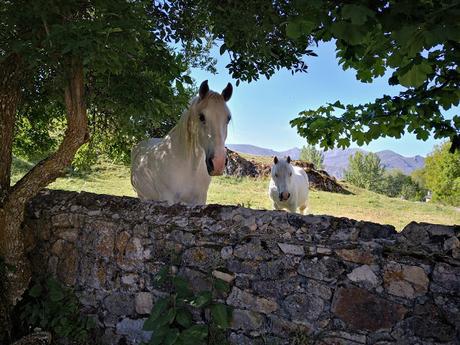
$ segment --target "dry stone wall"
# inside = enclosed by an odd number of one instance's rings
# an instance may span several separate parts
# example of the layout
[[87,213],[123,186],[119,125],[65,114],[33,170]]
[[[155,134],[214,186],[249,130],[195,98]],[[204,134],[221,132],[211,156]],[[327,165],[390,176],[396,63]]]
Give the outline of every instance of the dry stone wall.
[[[142,202],[134,198],[46,190],[28,205],[25,227],[35,274],[53,274],[66,285],[73,286],[83,306],[83,312],[95,318],[101,331],[101,344],[137,344],[150,336],[140,328],[156,300],[168,291],[159,291],[153,282],[154,275],[174,258],[178,274],[187,277],[197,291],[210,289],[210,275],[218,276],[232,284],[229,293],[221,297],[222,301],[234,308],[232,326],[227,336],[232,344],[293,344],[301,339],[306,344],[460,344],[460,227],[411,223],[398,235],[393,227],[327,216],[303,216],[277,211],[262,211],[237,207],[213,205],[191,208],[181,205],[168,206],[155,202]],[[205,321],[206,316],[195,313],[197,321]]]

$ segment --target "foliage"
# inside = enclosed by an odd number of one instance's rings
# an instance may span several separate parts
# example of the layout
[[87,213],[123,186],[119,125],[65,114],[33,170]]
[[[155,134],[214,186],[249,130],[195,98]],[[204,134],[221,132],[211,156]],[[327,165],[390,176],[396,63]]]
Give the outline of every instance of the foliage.
[[[155,276],[155,282],[160,286],[168,286],[173,290],[169,296],[159,299],[155,304],[148,319],[144,323],[143,329],[147,331],[153,331],[152,337],[149,344],[179,345],[212,344],[225,344],[225,338],[223,332],[229,328],[232,315],[232,310],[224,304],[213,301],[213,295],[219,293],[226,293],[230,290],[227,283],[219,279],[213,280],[213,291],[204,291],[194,294],[190,287],[190,283],[184,278],[180,276],[172,274],[170,267],[165,267]],[[208,312],[210,316],[209,324],[196,323],[193,319],[190,309],[194,309],[203,315]]]
[[94,320],[80,315],[80,310],[77,298],[72,290],[62,287],[58,281],[51,277],[45,280],[35,282],[26,294],[26,297],[19,307],[20,313],[20,319],[22,323],[22,329],[31,329],[38,327],[44,330],[52,332],[54,336],[71,340],[76,341],[80,344],[87,344],[89,333],[94,327]]
[[349,165],[344,174],[346,181],[358,187],[367,189],[373,191],[379,192],[382,181],[384,175],[385,169],[381,164],[380,158],[374,153],[364,154],[358,150],[355,154],[349,157]]
[[423,199],[427,193],[427,190],[418,183],[410,176],[406,175],[398,170],[393,170],[384,174],[380,187],[378,191],[390,197],[400,197],[406,200],[423,201]]
[[460,206],[460,151],[453,154],[449,154],[449,143],[447,142],[435,148],[433,152],[425,159],[425,166],[423,170],[423,176],[426,182],[426,188],[432,191],[432,200],[456,206]]
[[293,2],[298,14],[288,19],[287,29],[295,27],[294,31],[287,31],[288,37],[302,39],[310,34],[316,42],[335,40],[339,62],[344,69],[355,69],[358,81],[371,82],[376,78],[385,76],[385,72],[391,73],[387,83],[405,88],[397,96],[384,95],[369,103],[357,105],[344,105],[339,101],[301,112],[297,118],[291,121],[291,125],[311,144],[319,143],[322,148],[347,147],[353,141],[362,146],[379,137],[400,138],[406,131],[415,134],[419,140],[426,140],[432,132],[435,138],[451,138],[452,150],[460,148],[460,115],[455,115],[451,121],[443,116],[443,111],[459,105],[460,96],[460,2],[456,0],[434,1],[368,1],[360,0],[352,3],[319,1],[315,2],[299,1]]
[[311,145],[307,145],[302,147],[300,154],[300,158],[301,160],[313,163],[316,169],[323,169],[324,155],[322,151],[315,148],[315,146]]

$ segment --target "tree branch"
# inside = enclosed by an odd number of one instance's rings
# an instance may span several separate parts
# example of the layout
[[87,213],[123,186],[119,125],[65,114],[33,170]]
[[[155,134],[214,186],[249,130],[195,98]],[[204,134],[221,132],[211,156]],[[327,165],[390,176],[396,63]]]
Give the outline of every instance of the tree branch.
[[70,165],[76,152],[83,144],[89,140],[87,111],[84,96],[84,75],[82,61],[78,58],[72,58],[68,70],[68,74],[64,93],[67,112],[67,127],[64,138],[57,151],[53,154],[40,162],[35,166],[19,181],[12,188],[9,197],[21,200],[26,201],[35,195],[43,188],[60,176],[66,167]]

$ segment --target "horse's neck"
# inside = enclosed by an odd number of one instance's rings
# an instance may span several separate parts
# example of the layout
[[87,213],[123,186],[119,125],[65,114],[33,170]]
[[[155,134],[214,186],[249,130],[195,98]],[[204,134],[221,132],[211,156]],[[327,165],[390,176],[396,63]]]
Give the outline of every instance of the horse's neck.
[[187,138],[187,132],[186,123],[181,123],[173,129],[168,135],[170,140],[170,147],[169,149],[172,156],[180,162],[181,169],[186,168],[190,169],[189,173],[193,173],[196,172],[201,161],[204,160],[204,151],[198,147],[196,145],[193,141],[191,143]]

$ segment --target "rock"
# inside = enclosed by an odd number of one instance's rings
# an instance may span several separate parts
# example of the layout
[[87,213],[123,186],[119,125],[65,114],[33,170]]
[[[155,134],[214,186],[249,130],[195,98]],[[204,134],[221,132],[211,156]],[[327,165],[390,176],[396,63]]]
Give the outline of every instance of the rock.
[[221,255],[222,259],[226,260],[232,257],[233,255],[233,247],[231,246],[226,246],[228,247],[223,247],[221,250]]
[[294,293],[287,297],[283,302],[283,308],[286,314],[294,321],[308,321],[308,322],[317,320],[324,308],[324,301],[316,295],[308,293]]
[[135,309],[138,314],[150,314],[151,311],[153,306],[153,297],[151,293],[147,292],[140,292],[135,295]]
[[362,288],[349,287],[349,288],[340,287],[335,293],[332,306],[332,312],[344,321],[350,329],[361,331],[369,331],[373,332],[379,330],[391,329],[397,322],[403,319],[407,311],[404,306],[391,302],[377,296]]
[[279,335],[283,337],[288,337],[294,335],[292,334],[297,334],[301,333],[306,334],[311,334],[312,329],[305,325],[289,321],[285,319],[272,314],[268,316],[271,325],[271,329],[273,333]]
[[379,279],[368,265],[364,265],[354,269],[354,270],[346,276],[352,281],[357,282],[361,282],[366,284],[370,287],[374,287],[378,285],[379,283]]
[[332,297],[332,292],[331,288],[326,285],[311,279],[309,280],[308,280],[306,285],[305,290],[310,293],[318,296],[327,301]]
[[460,248],[460,240],[456,237],[450,237],[444,241],[443,247],[445,251],[453,250],[456,249]]
[[444,263],[436,263],[433,273],[433,279],[431,284],[430,289],[435,292],[441,292],[459,296],[460,292],[460,267],[454,267]]
[[264,316],[258,313],[246,310],[236,309],[233,310],[231,328],[234,329],[240,329],[248,331],[259,330],[264,324]]
[[62,251],[66,255],[63,255],[59,261],[58,268],[57,266],[56,271],[57,275],[64,284],[68,286],[74,286],[77,279],[78,265],[78,253],[74,245],[69,242],[65,242],[62,247]]
[[286,243],[278,243],[278,245],[282,251],[283,253],[292,255],[303,256],[305,255],[305,252],[303,246],[298,245],[294,245]]
[[203,247],[192,247],[185,251],[182,257],[182,264],[186,266],[195,267],[200,269],[206,271],[216,268],[221,265],[221,259],[220,252],[214,249]]
[[261,246],[261,241],[257,239],[253,239],[248,243],[236,246],[233,251],[234,256],[241,259],[258,260],[258,261],[270,258],[271,255]]
[[152,335],[152,332],[143,331],[142,328],[144,323],[146,319],[140,319],[136,320],[125,318],[119,322],[116,326],[116,333],[119,335],[123,335],[128,340],[130,344],[139,344],[142,342],[148,342]]
[[321,259],[303,260],[300,264],[298,269],[298,273],[304,276],[311,278],[330,282],[336,280],[344,270],[341,264],[339,264],[337,260],[331,257],[325,257]]
[[284,258],[269,261],[265,261],[259,264],[259,273],[262,279],[282,279],[293,269],[295,264],[293,259],[290,257],[282,257]]
[[328,331],[321,334],[320,338],[322,343],[327,344],[336,345],[340,344],[349,345],[362,344],[366,344],[367,338],[365,335],[359,334],[354,334],[343,331]]
[[132,315],[134,311],[134,299],[132,295],[126,293],[116,292],[118,293],[113,293],[107,296],[104,300],[104,305],[109,312],[115,315],[124,316]]
[[344,260],[356,263],[370,265],[374,263],[374,258],[372,254],[369,250],[357,249],[338,249],[334,252],[340,257]]
[[427,292],[429,280],[423,268],[416,266],[403,265],[395,262],[389,262],[384,268],[384,285],[389,293],[397,296],[409,298],[411,299],[424,294]]
[[232,274],[230,274],[223,272],[215,270],[212,273],[213,276],[228,283],[232,283],[235,278],[236,277]]
[[230,295],[227,299],[227,304],[237,307],[242,308],[251,309],[255,311],[260,313],[267,314],[274,312],[278,309],[278,304],[273,300],[259,297],[255,296],[248,292],[242,290],[234,286]]

